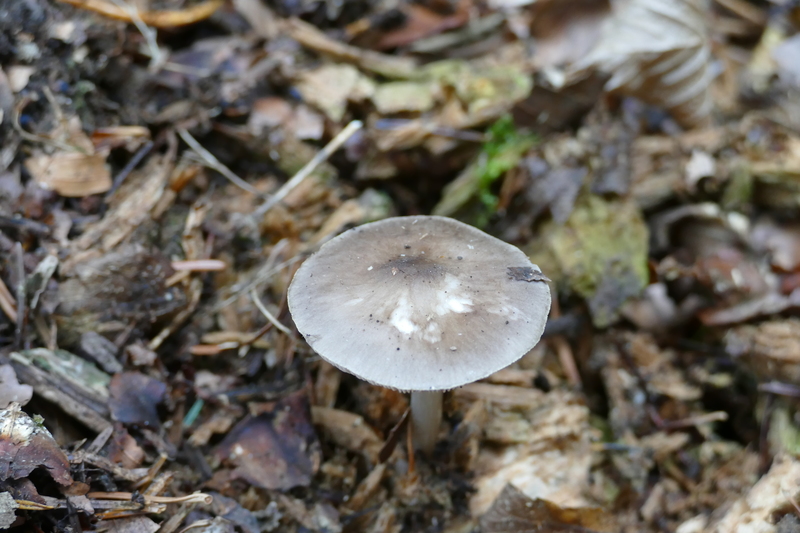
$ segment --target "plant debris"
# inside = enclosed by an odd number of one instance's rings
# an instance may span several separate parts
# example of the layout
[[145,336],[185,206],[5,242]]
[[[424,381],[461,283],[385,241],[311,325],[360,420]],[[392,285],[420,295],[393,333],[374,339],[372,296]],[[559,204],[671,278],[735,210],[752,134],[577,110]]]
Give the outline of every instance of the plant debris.
[[[0,2],[0,479],[0,529],[15,531],[434,533],[527,532],[790,532],[800,525],[800,318],[800,68],[800,11],[795,3],[748,0],[561,0],[324,0],[21,0]],[[513,365],[443,396],[441,423],[430,453],[414,453],[408,395],[354,379],[320,358],[297,331],[287,302],[287,289],[302,262],[343,231],[391,217],[433,215],[457,218],[521,249],[540,270],[505,263],[499,275],[519,288],[548,283],[552,309],[541,341]],[[359,311],[358,282],[349,309]]]

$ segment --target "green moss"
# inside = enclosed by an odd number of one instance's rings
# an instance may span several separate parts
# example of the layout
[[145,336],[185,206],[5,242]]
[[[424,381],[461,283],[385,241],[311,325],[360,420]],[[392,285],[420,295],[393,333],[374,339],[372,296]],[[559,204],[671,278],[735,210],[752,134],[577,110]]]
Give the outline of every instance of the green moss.
[[617,320],[619,309],[628,298],[638,295],[648,282],[649,275],[647,266],[648,248],[648,231],[639,209],[633,202],[621,200],[607,200],[595,195],[585,194],[579,198],[572,214],[563,226],[550,221],[540,229],[544,242],[554,259],[564,283],[568,288],[586,299],[589,305],[594,324],[598,327],[605,327]]
[[486,134],[488,138],[476,160],[471,164],[452,182],[444,190],[442,199],[433,210],[433,214],[443,216],[452,216],[457,215],[478,227],[484,227],[497,207],[498,198],[492,190],[494,183],[508,171],[516,167],[526,152],[536,144],[537,138],[530,134],[520,132],[516,129],[510,116],[504,116],[492,125]]
[[723,193],[722,199],[720,203],[723,208],[727,210],[736,209],[741,209],[751,202],[753,193],[753,177],[751,172],[745,165],[734,170],[728,183]]

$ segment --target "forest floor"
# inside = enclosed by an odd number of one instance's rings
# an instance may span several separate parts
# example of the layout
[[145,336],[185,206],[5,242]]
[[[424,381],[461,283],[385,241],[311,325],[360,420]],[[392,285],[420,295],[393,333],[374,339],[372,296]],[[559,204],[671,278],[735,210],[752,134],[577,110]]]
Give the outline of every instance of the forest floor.
[[[622,0],[614,2],[575,0],[0,0],[0,527],[21,531],[418,533],[631,532],[800,532],[800,33],[800,6],[776,0]],[[442,430],[433,454],[409,455],[405,427],[409,397],[341,372],[314,353],[294,326],[287,305],[287,288],[300,264],[329,239],[355,226],[395,215],[451,216],[521,248],[552,282],[553,306],[542,341],[517,362],[487,378],[446,393]]]

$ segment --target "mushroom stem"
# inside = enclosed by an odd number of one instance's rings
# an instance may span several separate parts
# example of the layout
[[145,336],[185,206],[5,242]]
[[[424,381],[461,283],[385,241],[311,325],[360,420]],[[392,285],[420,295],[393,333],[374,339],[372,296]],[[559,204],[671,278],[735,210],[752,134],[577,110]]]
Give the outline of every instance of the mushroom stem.
[[414,447],[427,454],[431,453],[436,443],[442,418],[442,407],[443,391],[411,391],[411,418]]

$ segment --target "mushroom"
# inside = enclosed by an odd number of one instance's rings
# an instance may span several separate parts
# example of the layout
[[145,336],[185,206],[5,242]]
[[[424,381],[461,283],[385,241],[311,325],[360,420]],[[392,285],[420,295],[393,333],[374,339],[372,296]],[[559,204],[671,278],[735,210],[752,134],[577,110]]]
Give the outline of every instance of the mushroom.
[[327,242],[297,270],[288,290],[288,305],[298,331],[320,356],[335,366],[373,384],[411,393],[411,422],[415,448],[430,454],[435,444],[442,417],[442,392],[482,379],[516,361],[536,345],[543,332],[551,303],[547,277],[517,248],[468,225],[449,218],[434,216],[412,216],[390,218],[356,227]]

